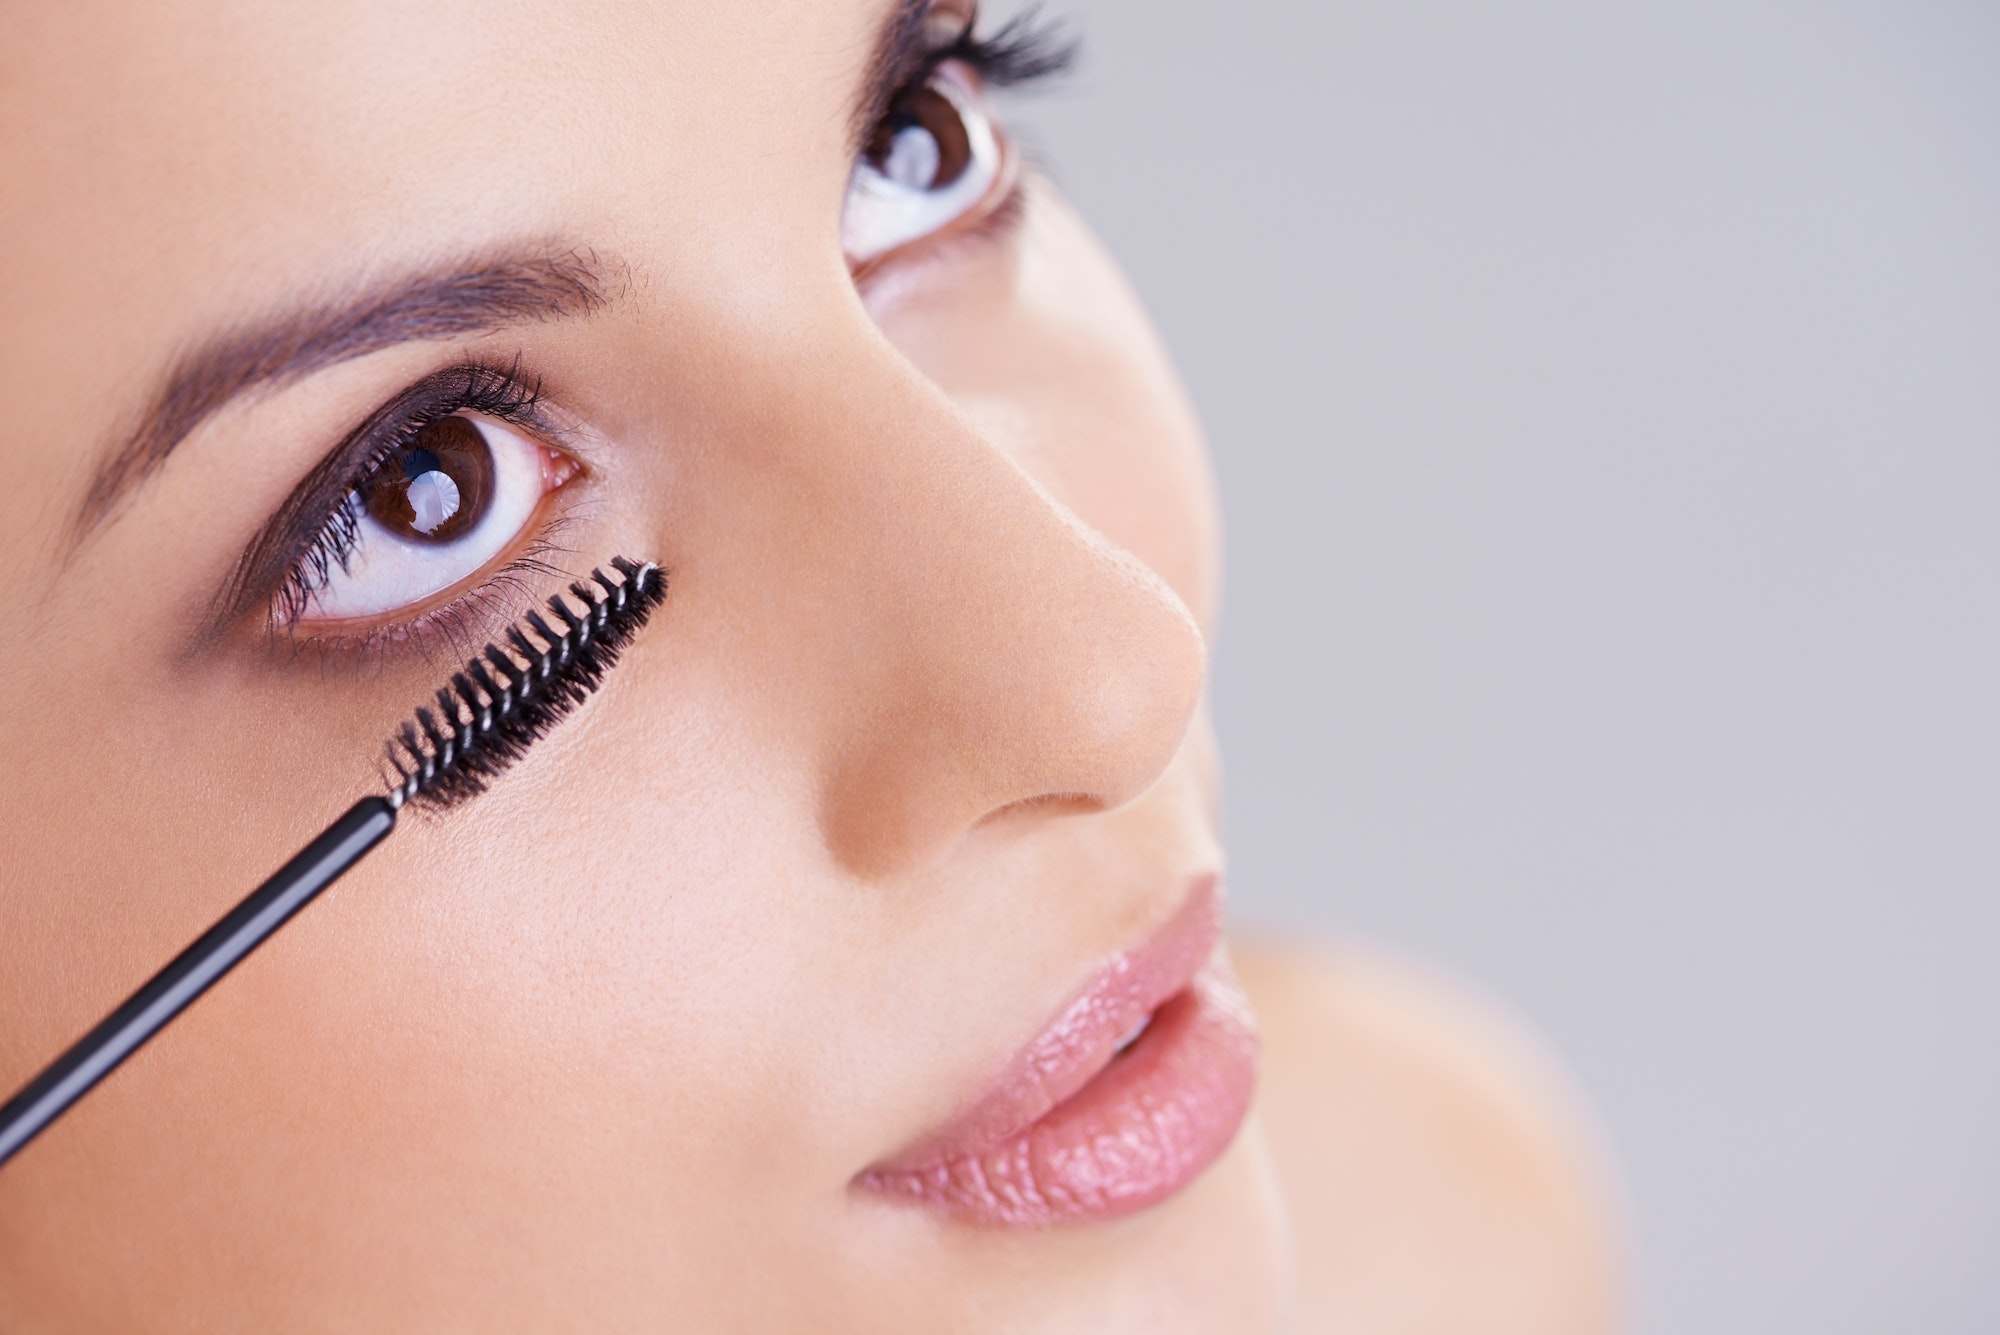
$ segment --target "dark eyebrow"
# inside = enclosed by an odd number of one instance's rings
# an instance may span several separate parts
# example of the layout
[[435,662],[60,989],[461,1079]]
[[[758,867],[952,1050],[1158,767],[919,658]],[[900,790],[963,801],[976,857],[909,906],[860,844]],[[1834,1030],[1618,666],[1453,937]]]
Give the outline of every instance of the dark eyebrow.
[[109,452],[94,474],[69,528],[72,549],[108,518],[118,505],[154,473],[193,430],[232,399],[255,388],[287,385],[328,366],[407,342],[470,336],[512,324],[590,312],[607,304],[607,273],[617,271],[588,250],[543,246],[439,266],[368,287],[353,296],[222,331],[188,350],[175,360],[132,431]]

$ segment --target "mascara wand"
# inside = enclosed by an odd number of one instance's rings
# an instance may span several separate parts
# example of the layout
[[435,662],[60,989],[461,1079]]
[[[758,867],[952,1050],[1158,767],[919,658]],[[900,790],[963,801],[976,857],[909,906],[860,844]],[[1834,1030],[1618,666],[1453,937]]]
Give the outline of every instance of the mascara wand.
[[0,1165],[4,1163],[394,830],[399,809],[411,801],[437,810],[479,793],[536,740],[594,692],[624,646],[666,597],[666,577],[657,565],[612,558],[622,583],[598,571],[568,587],[586,610],[578,613],[558,594],[547,604],[563,630],[532,610],[505,634],[506,649],[491,643],[436,693],[437,713],[421,707],[386,748],[395,777],[384,794],[364,797],[0,1108]]

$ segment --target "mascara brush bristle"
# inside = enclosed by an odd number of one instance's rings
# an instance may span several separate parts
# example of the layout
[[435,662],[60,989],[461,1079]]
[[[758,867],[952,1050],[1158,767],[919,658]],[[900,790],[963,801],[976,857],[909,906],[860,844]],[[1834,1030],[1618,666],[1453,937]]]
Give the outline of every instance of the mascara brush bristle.
[[396,807],[412,801],[432,809],[443,809],[481,792],[537,740],[597,688],[623,647],[666,597],[666,576],[657,565],[614,557],[611,563],[623,578],[616,582],[599,570],[568,588],[584,608],[580,613],[558,594],[546,604],[561,628],[532,610],[505,634],[506,648],[491,642],[436,694],[437,713],[420,707],[386,748],[395,775],[386,797]]

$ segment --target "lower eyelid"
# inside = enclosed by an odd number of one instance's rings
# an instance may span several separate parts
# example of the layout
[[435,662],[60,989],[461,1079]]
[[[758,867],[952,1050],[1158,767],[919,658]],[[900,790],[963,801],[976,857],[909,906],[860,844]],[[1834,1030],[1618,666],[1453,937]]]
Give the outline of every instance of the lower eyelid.
[[566,493],[551,493],[527,529],[525,541],[504,551],[474,574],[431,597],[383,615],[335,620],[299,620],[286,627],[283,641],[293,651],[310,651],[314,662],[356,663],[411,654],[428,658],[439,653],[456,654],[467,644],[493,638],[539,602],[575,577],[563,562],[574,553],[557,536],[568,524]]
[[1030,203],[1027,176],[1013,161],[1003,161],[1002,169],[987,199],[938,231],[864,262],[850,265],[850,277],[857,287],[869,289],[871,283],[904,267],[949,255],[953,246],[1000,244],[1014,235],[1025,221]]

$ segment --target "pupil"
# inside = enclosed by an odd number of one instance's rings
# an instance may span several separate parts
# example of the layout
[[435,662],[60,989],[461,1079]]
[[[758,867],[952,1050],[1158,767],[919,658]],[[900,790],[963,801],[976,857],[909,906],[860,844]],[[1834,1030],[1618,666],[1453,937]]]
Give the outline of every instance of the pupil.
[[413,440],[378,468],[362,488],[366,511],[393,535],[411,541],[432,545],[452,541],[472,529],[484,514],[492,492],[492,457],[484,437],[468,419],[452,415],[423,427]]

